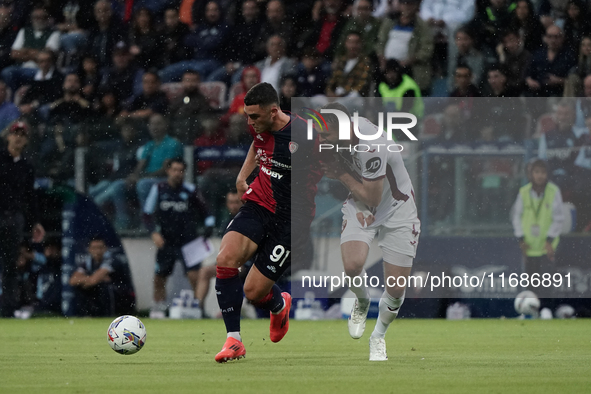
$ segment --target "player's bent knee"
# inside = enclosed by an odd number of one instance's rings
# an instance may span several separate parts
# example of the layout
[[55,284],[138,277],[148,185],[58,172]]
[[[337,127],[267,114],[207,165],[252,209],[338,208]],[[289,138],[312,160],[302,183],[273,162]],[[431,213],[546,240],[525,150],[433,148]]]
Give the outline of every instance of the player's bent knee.
[[363,270],[364,262],[360,261],[350,260],[346,260],[343,264],[345,272],[346,275],[351,277],[358,276]]
[[231,268],[238,268],[242,265],[239,260],[239,257],[232,253],[222,250],[218,255],[216,259],[216,264],[218,267]]
[[268,293],[268,291],[261,291],[261,289],[258,289],[254,286],[245,284],[244,288],[243,289],[245,296],[250,303],[254,304],[256,303],[265,297]]

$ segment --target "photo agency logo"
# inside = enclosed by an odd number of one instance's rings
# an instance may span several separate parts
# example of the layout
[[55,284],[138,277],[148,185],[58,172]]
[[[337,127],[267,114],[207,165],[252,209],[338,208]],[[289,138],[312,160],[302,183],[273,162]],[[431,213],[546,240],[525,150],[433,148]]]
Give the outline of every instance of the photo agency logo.
[[[322,134],[330,132],[328,124],[322,114],[330,114],[335,115],[338,121],[338,144],[329,144],[325,143],[319,144],[319,151],[328,150],[336,150],[337,152],[343,150],[359,152],[372,152],[375,150],[386,149],[390,152],[402,152],[403,146],[394,142],[386,144],[382,143],[366,143],[369,141],[375,141],[381,138],[385,129],[387,141],[393,141],[393,130],[400,130],[412,141],[419,141],[410,130],[410,129],[416,126],[418,122],[414,114],[402,112],[378,112],[378,124],[375,134],[361,134],[359,127],[359,112],[353,112],[352,120],[347,113],[337,109],[330,109],[322,108],[319,112],[311,108],[305,107],[303,113],[309,117],[306,121],[307,123],[307,139],[312,141],[314,124],[317,124],[317,131]],[[351,125],[354,135],[364,143],[351,144]],[[402,119],[409,119],[410,123],[398,123]],[[385,118],[386,128],[384,128],[384,120]]]

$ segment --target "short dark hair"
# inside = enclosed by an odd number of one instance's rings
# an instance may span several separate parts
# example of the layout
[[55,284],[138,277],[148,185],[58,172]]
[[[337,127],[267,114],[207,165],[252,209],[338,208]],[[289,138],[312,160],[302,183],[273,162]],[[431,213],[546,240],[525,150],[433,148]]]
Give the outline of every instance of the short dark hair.
[[257,105],[262,106],[266,106],[274,104],[279,104],[278,95],[274,87],[270,84],[265,82],[261,82],[253,86],[247,93],[244,98],[244,102],[246,106]]
[[169,160],[167,164],[167,168],[171,168],[173,163],[178,163],[183,165],[184,169],[188,168],[187,167],[187,163],[186,163],[183,158],[177,157]]
[[532,173],[534,168],[540,168],[547,172],[548,172],[548,167],[547,162],[543,160],[538,158],[535,158],[530,160],[527,164],[527,173],[530,174]]
[[506,66],[500,63],[493,63],[493,64],[489,66],[487,70],[487,74],[492,71],[497,71],[504,75],[506,78],[508,74],[508,70]]
[[196,75],[200,80],[201,78],[201,76],[199,72],[195,70],[185,70],[183,73],[183,78],[184,76],[184,75],[188,74],[192,75]]
[[104,237],[98,234],[95,234],[90,238],[88,242],[88,245],[89,247],[92,242],[103,242],[106,246],[106,242],[104,238]]
[[[323,109],[335,109],[345,113],[350,119],[351,117],[349,110],[342,104],[338,102],[333,102],[327,104],[320,108]],[[337,124],[338,126],[338,118],[336,115],[332,114],[327,114],[329,113],[323,114],[321,113],[324,119],[327,124]]]
[[142,80],[144,76],[151,75],[155,77],[157,82],[159,82],[161,81],[160,77],[157,72],[153,71],[146,71],[142,76]]

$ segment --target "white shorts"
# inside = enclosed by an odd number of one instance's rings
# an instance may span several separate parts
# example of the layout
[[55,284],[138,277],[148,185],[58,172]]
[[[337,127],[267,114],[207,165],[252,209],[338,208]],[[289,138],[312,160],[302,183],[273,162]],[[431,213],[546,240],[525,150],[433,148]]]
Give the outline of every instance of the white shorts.
[[391,227],[380,226],[367,228],[363,228],[356,217],[345,214],[343,218],[343,222],[341,236],[341,245],[346,242],[353,241],[362,241],[370,246],[374,238],[378,235],[378,244],[382,251],[384,261],[391,264],[407,267],[412,267],[412,260],[407,264],[397,264],[400,260],[394,253],[405,255],[414,258],[418,244],[420,231],[420,220],[413,223],[400,223],[399,225]]

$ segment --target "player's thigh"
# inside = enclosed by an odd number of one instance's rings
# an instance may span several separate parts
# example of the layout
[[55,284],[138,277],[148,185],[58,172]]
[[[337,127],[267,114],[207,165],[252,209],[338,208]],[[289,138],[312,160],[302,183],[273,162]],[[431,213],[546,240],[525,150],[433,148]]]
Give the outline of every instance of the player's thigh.
[[343,219],[341,238],[341,251],[343,263],[345,271],[348,275],[358,275],[363,268],[369,251],[369,246],[375,237],[377,232],[377,228],[363,228],[356,218],[345,213]]
[[228,226],[222,240],[219,253],[217,257],[217,266],[238,268],[244,264],[249,260],[266,237],[267,227],[272,214],[255,204],[248,202],[241,207],[238,213]]
[[223,236],[216,262],[217,266],[222,267],[239,268],[253,256],[259,246],[246,236],[236,231],[229,231]]
[[248,300],[252,302],[256,302],[260,300],[266,296],[271,290],[276,281],[266,276],[258,269],[256,265],[253,265],[250,270],[247,276],[243,287],[245,295]]

